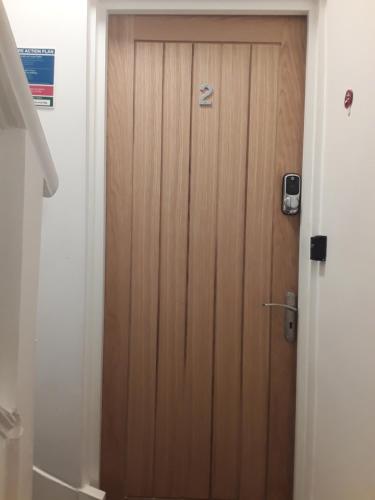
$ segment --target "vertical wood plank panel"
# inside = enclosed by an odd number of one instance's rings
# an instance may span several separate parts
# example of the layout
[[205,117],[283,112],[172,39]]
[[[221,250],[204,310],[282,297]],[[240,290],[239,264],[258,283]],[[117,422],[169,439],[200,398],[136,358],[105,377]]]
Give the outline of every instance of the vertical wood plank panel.
[[161,179],[162,84],[163,58],[163,43],[136,42],[135,85],[134,150],[133,197],[131,312],[131,326],[129,372],[127,471],[127,495],[152,497],[154,450],[156,374],[159,258],[160,187]]
[[133,17],[110,16],[108,30],[108,89],[107,168],[106,260],[104,346],[102,416],[101,464],[101,488],[107,492],[109,500],[123,500],[125,493],[126,421],[127,417],[127,377],[130,299],[131,228],[133,133],[133,70],[134,66]]
[[279,185],[275,186],[274,176],[278,90],[278,72],[279,46],[254,45],[252,53],[250,116],[248,166],[245,269],[244,308],[242,410],[242,454],[240,499],[264,500],[267,469],[268,408],[269,392],[269,312],[262,307],[262,303],[268,301],[271,291],[272,228],[273,218],[273,203],[274,195],[279,199]]
[[280,20],[286,16],[262,16],[258,15],[252,16],[196,15],[187,15],[138,15],[135,19],[135,35],[137,39],[157,41],[198,41],[215,43],[219,42],[226,43],[271,43],[276,44],[280,43],[283,28]]
[[158,497],[182,497],[186,466],[185,418],[184,405],[185,343],[187,267],[189,181],[190,135],[192,44],[182,43],[167,43],[165,48],[163,103],[163,146],[161,224],[159,343],[158,366],[158,378],[154,494]]
[[214,363],[214,399],[212,469],[212,498],[231,499],[238,496],[240,429],[242,332],[244,241],[245,200],[247,159],[250,61],[250,45],[223,44],[220,112],[218,196],[216,306],[215,358]]
[[[101,485],[110,500],[129,498],[157,498],[284,500],[292,499],[296,348],[283,340],[283,311],[267,311],[260,305],[268,299],[283,303],[286,290],[297,290],[299,217],[284,217],[280,211],[280,179],[286,171],[300,171],[302,152],[304,72],[306,21],[302,18],[274,18],[276,30],[270,30],[269,18],[226,18],[225,24],[234,31],[241,24],[241,41],[265,40],[266,45],[253,45],[250,102],[247,95],[242,61],[250,62],[250,47],[242,44],[196,43],[192,54],[191,44],[174,42],[165,44],[153,41],[136,43],[136,63],[134,59],[134,19],[131,15],[109,17],[108,106],[107,233]],[[148,38],[154,26],[160,40],[165,41],[165,23],[175,28],[175,39],[188,40],[186,32],[176,27],[190,21],[167,17],[142,19]],[[198,104],[200,83],[208,83],[214,86],[213,107],[200,108]],[[207,19],[193,17],[190,22],[198,28],[199,40],[222,37],[217,20],[217,34],[207,34]],[[249,137],[247,170],[243,144]],[[249,136],[243,129],[249,109]],[[190,168],[189,163],[190,112],[191,116]],[[243,306],[243,333],[239,326]],[[191,89],[191,64],[194,72]],[[239,280],[244,265],[245,276]]]
[[[274,310],[272,314],[272,327],[270,369],[271,378],[270,385],[269,436],[268,487],[267,500],[290,500],[293,495],[295,396],[296,344],[288,344],[285,340],[283,334],[284,312]],[[279,95],[279,103],[277,126],[276,162],[274,174],[274,186],[281,185],[282,176],[288,172],[300,173],[302,164],[305,70],[306,44],[306,19],[300,18],[296,20],[287,19],[285,23],[285,34],[280,56]],[[272,296],[272,301],[284,303],[286,291],[298,292],[298,265],[299,217],[285,217],[280,210],[279,198],[274,198],[274,218]]]
[[[207,498],[209,493],[211,450],[211,436],[213,341],[216,223],[218,134],[221,67],[221,46],[217,44],[195,44],[194,51],[192,106],[192,128],[190,198],[189,272],[188,295],[186,383],[186,407],[188,451],[186,490],[185,496],[189,498]],[[212,107],[199,107],[199,88],[201,83],[209,83],[214,87],[213,103]]]

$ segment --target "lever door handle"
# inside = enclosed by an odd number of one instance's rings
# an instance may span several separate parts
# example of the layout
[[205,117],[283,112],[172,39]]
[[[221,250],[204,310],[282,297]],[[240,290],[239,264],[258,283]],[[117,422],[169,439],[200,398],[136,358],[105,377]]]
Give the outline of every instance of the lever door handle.
[[289,290],[286,294],[286,304],[274,303],[264,303],[263,306],[266,307],[277,307],[281,308],[285,310],[284,329],[284,335],[287,342],[292,343],[296,342],[297,334],[298,308],[297,305],[297,295]]
[[263,306],[266,307],[279,307],[292,311],[296,313],[298,312],[298,308],[291,305],[286,304],[272,303],[264,303]]

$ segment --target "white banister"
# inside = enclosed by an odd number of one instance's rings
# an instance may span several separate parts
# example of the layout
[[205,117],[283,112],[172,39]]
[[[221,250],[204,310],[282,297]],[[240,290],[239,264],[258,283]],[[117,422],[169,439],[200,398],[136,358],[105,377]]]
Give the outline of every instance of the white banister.
[[32,97],[3,4],[0,0],[0,500],[32,500],[33,460],[33,402],[38,278],[39,274],[42,196],[53,196],[58,186],[58,178],[50,152]]
[[19,439],[21,436],[23,431],[21,423],[21,418],[19,414],[16,410],[10,411],[0,406],[0,439],[7,440],[15,439]]
[[12,126],[16,128],[23,128],[27,129],[36,152],[39,158],[39,162],[43,172],[44,182],[44,195],[48,197],[53,195],[56,191],[58,186],[58,177],[42,127],[30,93],[26,77],[18,53],[16,45],[2,1],[0,0],[0,102],[1,106],[0,115],[0,129]]
[[0,500],[10,500],[11,497],[15,498],[18,493],[18,478],[19,456],[19,441],[23,433],[20,414],[15,410],[11,412],[0,406]]

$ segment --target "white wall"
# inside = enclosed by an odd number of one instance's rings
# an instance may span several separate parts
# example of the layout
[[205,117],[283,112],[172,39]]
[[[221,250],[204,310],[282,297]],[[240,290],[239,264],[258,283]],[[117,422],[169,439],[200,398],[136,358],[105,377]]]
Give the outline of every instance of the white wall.
[[37,352],[37,382],[36,401],[35,460],[37,466],[73,486],[81,486],[81,445],[83,372],[82,367],[85,282],[86,180],[86,48],[87,1],[83,0],[52,1],[48,0],[5,0],[5,4],[18,46],[51,47],[56,49],[56,110],[44,110],[39,113],[60,178],[60,189],[54,198],[44,202],[41,268],[39,326]]
[[[375,34],[375,3],[371,0],[328,0],[326,10],[327,21],[326,118],[321,230],[328,235],[328,260],[320,279],[318,331],[317,382],[317,405],[314,495],[314,500],[369,500],[375,498],[375,324],[374,306],[375,294]],[[354,89],[354,105],[349,118],[343,107],[345,91],[349,88]]]
[[[318,277],[317,357],[312,363],[317,368],[315,425],[312,452],[314,469],[311,489],[300,500],[372,500],[375,496],[375,389],[375,324],[373,310],[375,274],[374,195],[375,173],[375,31],[373,27],[375,8],[374,0],[327,0],[323,15],[327,35],[324,59],[319,60],[326,73],[324,126],[323,177],[321,196],[321,231],[328,236],[328,261]],[[37,395],[36,463],[40,468],[74,486],[79,486],[82,477],[81,446],[85,277],[86,186],[85,182],[86,126],[86,1],[7,0],[6,3],[19,45],[51,46],[57,49],[56,86],[56,110],[40,114],[60,175],[61,187],[56,197],[45,204],[42,256],[42,273]],[[353,88],[355,93],[353,110],[350,119],[342,107],[346,88]]]

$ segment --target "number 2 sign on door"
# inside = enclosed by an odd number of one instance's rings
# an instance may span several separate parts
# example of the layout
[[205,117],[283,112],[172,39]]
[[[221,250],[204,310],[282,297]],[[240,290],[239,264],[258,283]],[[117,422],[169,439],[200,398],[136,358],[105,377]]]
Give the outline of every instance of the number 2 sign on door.
[[212,106],[212,101],[213,89],[212,85],[210,85],[206,83],[200,85],[200,90],[199,105],[202,106]]

